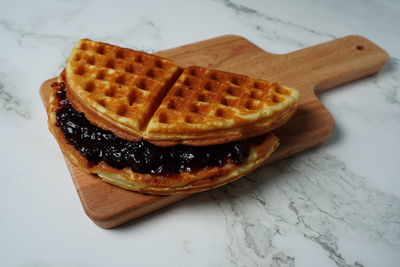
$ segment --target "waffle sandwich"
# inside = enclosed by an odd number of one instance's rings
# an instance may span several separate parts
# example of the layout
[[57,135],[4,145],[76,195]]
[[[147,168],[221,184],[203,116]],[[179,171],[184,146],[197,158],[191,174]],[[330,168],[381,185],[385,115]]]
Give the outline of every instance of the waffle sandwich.
[[170,60],[145,53],[85,39],[78,42],[71,52],[66,67],[52,87],[48,108],[49,127],[64,153],[72,162],[86,172],[96,174],[106,181],[129,190],[160,195],[199,192],[220,186],[242,177],[262,164],[276,149],[279,142],[271,131],[284,124],[295,112],[299,95],[297,90],[273,83],[255,79],[242,75],[207,69],[196,66],[182,68]]

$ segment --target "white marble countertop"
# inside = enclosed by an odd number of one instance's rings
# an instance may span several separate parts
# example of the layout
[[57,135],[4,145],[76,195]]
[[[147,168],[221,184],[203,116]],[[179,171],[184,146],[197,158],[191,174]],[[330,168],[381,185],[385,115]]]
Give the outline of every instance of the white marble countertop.
[[[1,180],[0,195],[0,266],[358,266],[400,266],[400,115],[400,2],[372,0],[342,1],[241,1],[237,0],[177,1],[101,1],[85,0],[63,1],[24,1],[2,0],[0,4],[0,118],[1,122],[0,143]],[[153,52],[225,34],[241,35],[269,52],[284,53],[352,34],[365,36],[386,50],[391,58],[381,73],[321,94],[320,98],[336,119],[336,127],[326,144],[257,171],[235,183],[210,192],[203,193],[113,230],[106,230],[96,227],[84,213],[58,146],[47,129],[46,116],[37,90],[43,81],[58,74],[64,64],[70,49],[77,39],[85,37]]]

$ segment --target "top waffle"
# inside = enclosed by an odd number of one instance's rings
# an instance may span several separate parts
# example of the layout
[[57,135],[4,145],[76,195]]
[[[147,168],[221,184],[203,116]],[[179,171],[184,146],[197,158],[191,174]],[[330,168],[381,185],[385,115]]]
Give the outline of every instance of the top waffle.
[[68,86],[67,93],[69,99],[76,109],[85,113],[86,117],[101,128],[110,130],[122,138],[132,140],[143,138],[159,145],[187,144],[192,145],[209,145],[247,138],[268,132],[285,123],[294,113],[299,95],[297,90],[269,82],[253,79],[246,76],[193,66],[182,70],[172,61],[156,56],[128,49],[88,40],[80,40],[67,61],[66,76]]
[[135,140],[141,137],[149,119],[169,87],[179,74],[180,70],[176,64],[169,60],[152,55],[103,43],[86,40],[80,40],[72,51],[67,63],[66,72],[67,82],[69,87],[68,96],[77,109],[82,111],[96,124],[110,130],[114,130],[125,138]]

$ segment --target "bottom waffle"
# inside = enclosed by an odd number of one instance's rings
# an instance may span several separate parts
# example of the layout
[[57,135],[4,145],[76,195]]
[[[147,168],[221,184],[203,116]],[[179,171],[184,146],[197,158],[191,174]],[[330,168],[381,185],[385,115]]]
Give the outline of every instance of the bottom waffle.
[[247,174],[261,165],[278,146],[278,138],[271,134],[267,134],[257,139],[257,142],[251,143],[248,157],[240,164],[236,164],[228,162],[220,166],[207,167],[196,170],[178,173],[164,174],[148,174],[135,172],[129,167],[119,169],[112,167],[104,161],[98,163],[94,163],[87,160],[74,146],[69,143],[61,129],[57,126],[56,113],[59,107],[58,97],[56,94],[56,90],[52,89],[49,100],[48,111],[49,120],[48,121],[50,130],[54,135],[66,157],[77,166],[86,172],[96,174],[107,182],[129,190],[158,195],[167,195],[200,192],[218,187],[233,181]]

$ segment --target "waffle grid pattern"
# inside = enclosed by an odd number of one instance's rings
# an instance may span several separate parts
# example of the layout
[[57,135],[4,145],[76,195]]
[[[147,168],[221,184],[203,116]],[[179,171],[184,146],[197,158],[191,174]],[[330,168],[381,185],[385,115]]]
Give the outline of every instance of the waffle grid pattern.
[[115,119],[130,126],[141,128],[145,122],[144,118],[150,114],[145,114],[149,109],[153,101],[165,90],[165,86],[179,68],[171,61],[155,56],[141,52],[117,47],[87,40],[82,40],[73,51],[68,65],[71,69],[72,75],[68,75],[68,80],[74,87],[83,98],[91,100],[93,105],[101,112],[105,113],[109,110]]
[[204,128],[210,127],[210,123],[214,127],[228,127],[240,121],[252,121],[272,115],[274,111],[284,108],[285,102],[288,98],[292,97],[292,91],[284,88],[275,83],[252,79],[246,76],[207,69],[195,66],[186,68],[166,96],[150,122],[148,128],[150,132],[159,128],[170,128],[174,130],[181,128],[185,131],[191,128],[194,131]]
[[193,66],[181,70],[173,61],[145,53],[85,39],[78,42],[77,46],[73,49],[67,64],[66,75],[69,86],[85,107],[89,107],[101,113],[113,121],[129,129],[137,136],[155,141],[173,136],[185,138],[191,135],[202,133],[206,134],[222,130],[227,130],[266,121],[277,113],[283,112],[295,104],[299,96],[297,90],[281,86],[275,83],[254,79],[247,76]]

